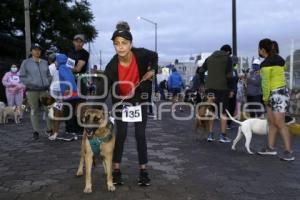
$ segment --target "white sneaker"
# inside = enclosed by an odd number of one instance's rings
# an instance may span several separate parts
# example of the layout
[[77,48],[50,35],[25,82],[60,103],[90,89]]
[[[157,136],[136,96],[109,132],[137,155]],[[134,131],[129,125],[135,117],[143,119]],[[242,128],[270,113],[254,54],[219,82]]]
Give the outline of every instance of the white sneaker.
[[56,140],[58,133],[55,133],[49,137],[47,138],[52,141]]

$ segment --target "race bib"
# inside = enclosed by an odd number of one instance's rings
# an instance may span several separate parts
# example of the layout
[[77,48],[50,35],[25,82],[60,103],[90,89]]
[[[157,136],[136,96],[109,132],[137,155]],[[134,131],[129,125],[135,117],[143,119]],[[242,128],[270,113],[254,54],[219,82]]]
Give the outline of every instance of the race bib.
[[67,61],[66,66],[73,69],[75,66],[76,61],[74,59],[68,58]]
[[10,79],[11,82],[14,83],[19,83],[20,81],[19,76],[12,76]]
[[123,108],[122,113],[122,121],[125,122],[141,122],[142,120],[142,112],[140,104],[139,106],[127,106]]
[[53,106],[55,108],[61,111],[63,108],[63,104],[59,102],[55,102]]

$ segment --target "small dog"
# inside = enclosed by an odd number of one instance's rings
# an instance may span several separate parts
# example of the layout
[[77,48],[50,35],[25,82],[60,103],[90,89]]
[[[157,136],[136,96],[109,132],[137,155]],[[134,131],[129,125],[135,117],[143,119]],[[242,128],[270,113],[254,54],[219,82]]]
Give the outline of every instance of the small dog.
[[3,109],[3,123],[8,123],[8,120],[9,118],[13,119],[16,124],[22,123],[21,122],[21,120],[20,120],[22,116],[22,110],[21,106],[8,106],[4,108]]
[[246,140],[245,145],[246,149],[249,154],[253,154],[253,153],[250,149],[250,145],[253,132],[254,134],[263,135],[267,135],[268,131],[268,123],[266,119],[251,118],[244,121],[243,122],[239,121],[232,117],[228,111],[227,109],[226,112],[231,120],[235,122],[241,126],[238,129],[238,133],[236,137],[233,142],[232,149],[233,150],[237,149],[235,147],[236,145],[243,136],[244,135]]
[[57,137],[59,133],[60,120],[57,120],[57,118],[60,118],[64,116],[63,107],[61,103],[57,103],[55,99],[51,96],[49,95],[45,95],[40,98],[41,104],[48,107],[49,112],[48,116],[51,120],[52,135],[49,138],[49,140],[55,140]]
[[[112,174],[112,159],[115,141],[115,136],[113,132],[113,125],[108,118],[107,114],[102,110],[90,108],[85,111],[82,122],[89,127],[85,127],[81,147],[81,156],[79,165],[78,170],[76,176],[83,176],[83,168],[85,164],[85,184],[84,193],[92,193],[92,184],[91,175],[92,165],[94,160],[99,152],[103,159],[103,164],[104,170],[107,176],[107,187],[108,191],[115,191],[115,186],[113,185]],[[94,128],[89,128],[92,126]]]
[[213,121],[215,118],[214,112],[213,109],[214,97],[212,96],[208,96],[206,97],[205,97],[203,102],[201,102],[198,110],[195,122],[195,127],[196,133],[199,128],[201,132],[201,130],[207,133],[212,126],[213,125]]

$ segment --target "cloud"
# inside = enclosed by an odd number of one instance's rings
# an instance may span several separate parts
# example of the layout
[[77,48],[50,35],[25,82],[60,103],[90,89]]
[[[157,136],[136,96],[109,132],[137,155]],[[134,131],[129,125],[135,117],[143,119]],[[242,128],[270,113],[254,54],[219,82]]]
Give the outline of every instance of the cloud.
[[[231,36],[232,32],[231,21],[231,1],[227,0],[154,0],[150,1],[138,0],[90,0],[95,18],[94,24],[99,32],[99,36],[95,41],[92,48],[92,54],[98,54],[101,49],[105,64],[113,56],[114,50],[110,39],[115,27],[116,23],[121,20],[125,20],[129,22],[134,38],[134,45],[138,47],[143,47],[154,50],[154,25],[141,20],[137,20],[137,16],[142,16],[158,23],[158,51],[161,58],[165,61],[173,61],[175,58],[202,52],[210,52],[220,48],[220,46],[226,43],[231,44]],[[237,0],[238,54],[251,57],[257,55],[257,44],[260,39],[267,37],[277,40],[281,47],[282,55],[287,56],[289,52],[291,38],[299,39],[300,35],[298,25],[300,21],[300,0],[253,0],[249,1],[241,0]]]

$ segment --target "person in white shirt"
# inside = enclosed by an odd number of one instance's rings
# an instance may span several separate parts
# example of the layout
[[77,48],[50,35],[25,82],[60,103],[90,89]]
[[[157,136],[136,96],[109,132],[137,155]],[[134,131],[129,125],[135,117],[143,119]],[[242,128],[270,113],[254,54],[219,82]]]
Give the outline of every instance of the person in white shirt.
[[53,98],[57,99],[61,96],[60,91],[59,77],[58,68],[57,70],[55,63],[55,59],[49,66],[49,70],[52,77],[52,81],[50,87],[50,93]]
[[50,87],[50,95],[58,101],[61,99],[60,87],[59,78],[59,73],[57,68],[55,64],[56,57],[56,53],[58,53],[58,49],[56,47],[52,46],[48,51],[47,49],[47,54],[49,66],[49,71],[52,78],[51,84]]

